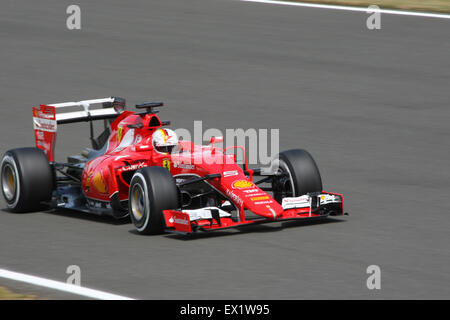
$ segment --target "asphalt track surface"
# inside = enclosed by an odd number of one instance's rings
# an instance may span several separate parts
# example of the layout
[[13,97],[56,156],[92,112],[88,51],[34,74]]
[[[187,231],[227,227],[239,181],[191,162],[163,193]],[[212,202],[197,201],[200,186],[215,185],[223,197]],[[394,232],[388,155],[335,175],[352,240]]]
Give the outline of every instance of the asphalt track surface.
[[[38,104],[103,97],[113,95],[126,97],[130,105],[151,99],[166,101],[161,117],[172,121],[172,127],[192,129],[194,120],[203,120],[204,128],[280,128],[281,149],[301,147],[310,151],[319,165],[326,190],[343,193],[349,217],[329,220],[325,223],[279,223],[232,231],[225,231],[189,239],[173,235],[141,236],[135,234],[131,224],[64,211],[15,214],[2,211],[0,215],[0,267],[16,271],[64,281],[67,265],[80,265],[83,286],[136,298],[164,299],[309,299],[450,298],[450,275],[449,144],[450,24],[448,20],[382,15],[382,30],[371,31],[366,28],[366,14],[361,13],[238,2],[230,0],[152,1],[78,1],[82,11],[82,31],[66,30],[66,9],[71,1],[50,1],[3,1],[0,10],[1,63],[0,94],[1,113],[0,142],[2,153],[11,148],[34,145],[30,108]],[[75,125],[59,127],[57,153],[60,160],[88,145],[88,125]],[[370,264],[381,267],[381,290],[368,290],[366,269]]]

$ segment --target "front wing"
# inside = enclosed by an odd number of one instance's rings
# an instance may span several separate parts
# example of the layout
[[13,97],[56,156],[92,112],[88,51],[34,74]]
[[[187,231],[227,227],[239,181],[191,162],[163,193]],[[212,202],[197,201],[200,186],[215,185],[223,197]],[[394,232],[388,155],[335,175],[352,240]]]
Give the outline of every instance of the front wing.
[[188,234],[194,233],[198,231],[210,231],[250,225],[291,220],[313,220],[322,219],[331,216],[347,215],[344,210],[343,196],[340,194],[324,192],[312,194],[299,197],[283,199],[283,212],[275,219],[271,219],[260,217],[242,220],[240,221],[218,208],[214,207],[210,207],[194,210],[163,210],[166,227],[166,231],[175,233]]

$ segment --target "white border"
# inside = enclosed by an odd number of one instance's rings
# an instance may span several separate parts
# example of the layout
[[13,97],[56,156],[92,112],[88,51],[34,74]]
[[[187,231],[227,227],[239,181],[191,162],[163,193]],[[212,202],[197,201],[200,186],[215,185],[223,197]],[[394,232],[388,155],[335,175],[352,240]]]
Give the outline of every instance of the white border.
[[435,13],[419,12],[399,10],[382,9],[376,10],[363,7],[350,6],[321,4],[302,2],[279,1],[273,0],[238,0],[244,2],[252,2],[270,4],[281,5],[294,6],[316,8],[338,10],[351,11],[371,13],[379,12],[380,13],[398,15],[414,16],[431,18],[450,19],[450,14],[439,14]]
[[113,294],[93,289],[91,289],[72,284],[62,282],[29,275],[21,273],[11,271],[3,269],[0,269],[0,277],[8,279],[27,283],[38,286],[45,287],[61,291],[69,292],[69,293],[96,299],[105,300],[134,300],[134,299],[127,297]]

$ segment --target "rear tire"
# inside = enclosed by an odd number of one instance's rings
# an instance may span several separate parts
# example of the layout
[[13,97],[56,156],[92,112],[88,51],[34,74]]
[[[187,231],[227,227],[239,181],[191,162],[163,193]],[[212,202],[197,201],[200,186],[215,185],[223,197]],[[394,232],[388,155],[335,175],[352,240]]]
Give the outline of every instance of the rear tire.
[[41,202],[51,200],[54,184],[53,171],[50,165],[47,157],[43,151],[37,148],[29,147],[31,148],[20,148],[7,151],[3,157],[0,165],[1,171],[1,185],[2,193],[7,205],[8,209],[13,212],[27,212],[41,210]]
[[129,210],[130,216],[138,232],[142,234],[160,234],[164,232],[165,226],[164,216],[162,211],[168,209],[175,209],[179,207],[179,193],[173,177],[166,168],[154,166],[156,167],[146,167],[138,170],[133,176],[130,183],[129,196]]
[[288,196],[294,197],[313,192],[322,192],[322,182],[319,170],[313,158],[306,150],[298,149],[293,149],[279,153],[279,170],[286,173],[286,177],[279,180],[275,180],[273,184],[275,199],[281,203],[281,198]]

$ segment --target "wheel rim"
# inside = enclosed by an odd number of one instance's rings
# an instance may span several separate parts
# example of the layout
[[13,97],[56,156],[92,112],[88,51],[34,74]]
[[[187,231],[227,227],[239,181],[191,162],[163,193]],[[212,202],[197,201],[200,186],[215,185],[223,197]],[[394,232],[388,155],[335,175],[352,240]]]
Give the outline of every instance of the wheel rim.
[[284,161],[281,160],[279,164],[279,170],[282,170],[280,171],[288,174],[288,176],[281,179],[282,184],[284,188],[283,189],[283,193],[284,197],[289,197],[287,196],[294,197],[295,195],[295,187],[293,183],[292,175],[287,165]]
[[145,193],[143,189],[139,184],[135,184],[132,189],[131,194],[131,209],[133,216],[136,220],[136,221],[140,221],[143,219],[145,212]]
[[16,175],[14,170],[11,166],[10,164],[5,164],[2,171],[2,187],[3,193],[8,201],[9,201],[13,200],[16,193],[17,186],[16,179]]

